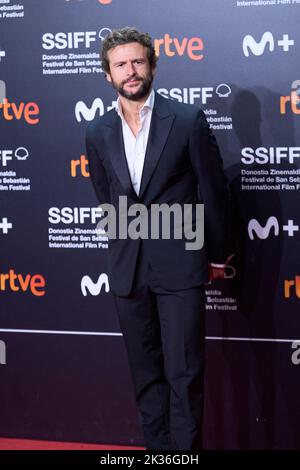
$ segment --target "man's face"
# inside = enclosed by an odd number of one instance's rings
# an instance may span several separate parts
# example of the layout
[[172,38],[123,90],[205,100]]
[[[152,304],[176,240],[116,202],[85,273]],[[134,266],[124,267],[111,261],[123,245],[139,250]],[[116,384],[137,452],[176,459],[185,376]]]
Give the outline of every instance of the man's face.
[[147,96],[150,90],[153,79],[154,69],[151,69],[147,55],[147,48],[135,42],[122,45],[120,45],[108,51],[108,55],[110,71],[107,75],[107,80],[111,82],[120,95],[130,100],[138,101]]

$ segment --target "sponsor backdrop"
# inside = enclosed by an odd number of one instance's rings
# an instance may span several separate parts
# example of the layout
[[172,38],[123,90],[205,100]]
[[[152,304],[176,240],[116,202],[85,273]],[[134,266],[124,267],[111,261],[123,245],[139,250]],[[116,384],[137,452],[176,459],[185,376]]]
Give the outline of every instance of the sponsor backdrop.
[[300,37],[299,24],[300,2],[295,0],[258,0],[254,1],[216,0],[165,1],[151,0],[0,0],[0,183],[1,199],[0,222],[1,261],[0,266],[0,436],[103,443],[143,444],[133,394],[125,349],[111,297],[106,268],[107,240],[94,231],[100,215],[90,181],[84,143],[86,123],[115,105],[116,94],[104,77],[98,55],[100,41],[112,28],[133,25],[151,33],[160,60],[155,85],[162,96],[202,107],[218,140],[233,193],[232,238],[232,258],[227,269],[227,279],[207,285],[207,341],[206,394],[204,431],[205,447],[210,449],[297,448],[299,444],[300,343],[299,339],[300,259],[300,168],[300,80],[299,71]]

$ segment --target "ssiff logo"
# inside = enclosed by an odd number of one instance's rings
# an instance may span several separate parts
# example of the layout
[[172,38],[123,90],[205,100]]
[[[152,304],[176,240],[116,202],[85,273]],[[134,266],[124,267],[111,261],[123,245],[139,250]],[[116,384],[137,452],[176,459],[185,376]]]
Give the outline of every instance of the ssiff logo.
[[[111,31],[111,29],[107,27],[102,27],[99,32],[95,31],[82,31],[60,32],[54,33],[48,32],[43,34],[42,39],[42,48],[48,51],[55,49],[61,50],[70,49],[79,49],[80,47],[84,47],[88,49],[96,42],[98,37],[102,41]],[[74,58],[72,54],[69,55],[69,60],[73,60]]]
[[8,149],[4,149],[0,150],[0,158],[2,166],[7,166],[7,162],[14,160],[12,159],[14,158],[21,161],[25,161],[28,157],[29,155],[29,151],[24,147],[18,147],[15,151]]
[[199,99],[202,105],[206,105],[208,101],[216,95],[222,99],[229,97],[232,92],[230,86],[225,83],[221,83],[215,87],[189,87],[180,88],[176,87],[169,89],[164,88],[160,88],[156,91],[160,94],[166,98],[174,99],[180,102],[194,104],[195,104]]

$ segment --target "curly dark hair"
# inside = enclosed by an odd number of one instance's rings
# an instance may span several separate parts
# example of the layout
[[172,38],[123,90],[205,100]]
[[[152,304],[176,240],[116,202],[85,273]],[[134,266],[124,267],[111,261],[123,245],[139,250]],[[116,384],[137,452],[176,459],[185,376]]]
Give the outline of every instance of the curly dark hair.
[[152,69],[156,66],[158,58],[155,53],[155,50],[150,35],[141,31],[134,27],[126,27],[114,30],[105,37],[102,43],[100,54],[100,58],[102,62],[102,68],[105,73],[109,73],[110,69],[109,66],[108,51],[116,47],[116,46],[136,42],[147,48],[149,63]]

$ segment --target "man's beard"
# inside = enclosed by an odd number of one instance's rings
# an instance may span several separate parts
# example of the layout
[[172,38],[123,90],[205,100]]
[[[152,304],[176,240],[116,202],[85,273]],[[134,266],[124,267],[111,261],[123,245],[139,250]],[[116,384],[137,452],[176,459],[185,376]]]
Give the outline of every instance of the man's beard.
[[[143,78],[137,75],[135,75],[124,81],[119,85],[117,85],[113,80],[112,82],[114,87],[118,92],[120,95],[128,99],[133,101],[137,101],[147,96],[150,90],[153,80],[153,76],[151,72],[150,72],[148,76],[145,78]],[[135,79],[141,81],[142,85],[136,92],[125,91],[124,89],[124,85],[132,79]]]

